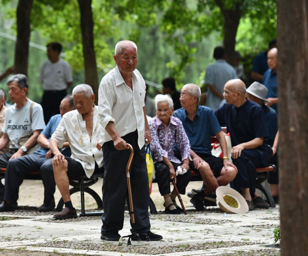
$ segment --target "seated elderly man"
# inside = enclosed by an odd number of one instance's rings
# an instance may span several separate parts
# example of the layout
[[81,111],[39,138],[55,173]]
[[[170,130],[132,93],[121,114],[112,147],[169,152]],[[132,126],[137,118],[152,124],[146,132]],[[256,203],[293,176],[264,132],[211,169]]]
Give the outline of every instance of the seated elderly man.
[[[39,212],[44,212],[53,210],[55,206],[54,194],[55,192],[55,184],[52,163],[51,152],[49,149],[49,139],[57,127],[62,117],[65,113],[74,109],[73,97],[69,95],[62,100],[60,106],[60,114],[54,115],[49,121],[46,127],[39,136],[37,141],[41,147],[32,154],[29,154],[9,161],[7,167],[5,175],[5,191],[4,202],[0,206],[0,212],[15,211],[19,188],[23,181],[24,176],[38,169],[44,185],[45,192],[44,193],[44,204],[38,208]],[[65,144],[66,149],[62,153],[67,156],[71,155],[68,142]]]
[[[197,210],[201,210],[204,208],[203,201],[204,197],[215,192],[218,186],[229,184],[235,177],[237,173],[237,169],[228,158],[227,145],[224,132],[222,130],[212,110],[207,107],[199,105],[201,94],[200,88],[194,84],[187,84],[182,88],[180,100],[182,107],[174,112],[174,116],[181,120],[190,142],[191,148],[191,154],[192,160],[190,163],[190,168],[199,172],[206,186],[205,189],[195,195],[191,200]],[[217,138],[221,145],[223,155],[222,159],[211,155],[211,135],[216,135]]]
[[[275,110],[264,104],[267,102],[266,97],[268,90],[264,85],[258,82],[254,82],[254,83],[250,85],[246,91],[247,97],[250,101],[252,101],[258,104],[262,107],[264,113],[269,137],[268,139],[268,143],[272,148],[273,153],[273,157],[270,159],[270,163],[276,165],[276,172],[269,172],[269,176],[268,181],[270,185],[272,195],[276,203],[278,203],[279,197],[279,192],[278,183],[279,179],[278,174],[278,162],[277,151],[279,134],[278,129],[278,120],[277,115]],[[255,205],[256,208],[259,205]]]
[[[59,213],[54,215],[54,218],[58,219],[77,218],[76,210],[72,204],[69,191],[69,178],[78,178],[85,175],[89,178],[96,172],[101,171],[103,164],[103,155],[102,151],[97,149],[96,145],[102,133],[101,127],[99,120],[97,106],[94,106],[95,96],[91,87],[86,84],[79,84],[73,90],[73,97],[76,110],[71,111],[65,115],[63,117],[55,132],[54,132],[50,141],[50,148],[54,155],[52,162],[53,164],[54,176],[56,184],[61,194],[65,204],[65,208]],[[61,148],[66,141],[70,141],[71,157],[65,157],[58,148]]]
[[[16,74],[8,78],[7,83],[9,90],[9,95],[11,100],[14,104],[7,108],[5,115],[5,120],[2,129],[3,134],[0,140],[0,151],[10,142],[9,150],[3,154],[0,154],[0,168],[6,168],[9,161],[27,154],[36,144],[38,136],[45,127],[42,106],[36,103],[27,98],[28,83],[26,75],[21,74]],[[0,201],[3,201],[4,193],[4,186],[0,181]],[[22,144],[19,138],[24,137],[26,141]]]
[[230,185],[241,193],[246,200],[250,210],[254,210],[254,203],[259,207],[268,208],[268,204],[260,197],[256,196],[255,191],[256,178],[257,176],[256,168],[267,166],[269,162],[269,147],[265,143],[268,137],[266,123],[262,107],[257,104],[246,99],[246,85],[239,79],[232,79],[227,82],[224,87],[224,97],[227,103],[215,111],[215,114],[221,126],[226,126],[231,135],[232,146],[233,146],[231,153],[233,162],[238,169],[238,175]]

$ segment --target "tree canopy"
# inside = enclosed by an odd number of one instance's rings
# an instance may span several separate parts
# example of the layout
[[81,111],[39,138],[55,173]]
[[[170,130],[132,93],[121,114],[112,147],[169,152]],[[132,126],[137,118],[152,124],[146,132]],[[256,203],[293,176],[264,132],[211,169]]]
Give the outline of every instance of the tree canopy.
[[[93,21],[94,49],[98,74],[98,80],[115,65],[113,59],[115,42],[122,39],[129,39],[137,42],[139,59],[138,68],[146,79],[159,84],[164,77],[175,76],[179,87],[188,82],[200,83],[204,75],[204,71],[207,65],[214,61],[212,57],[213,48],[224,43],[231,63],[234,50],[239,50],[247,61],[247,70],[253,56],[259,52],[266,49],[269,41],[276,37],[276,2],[272,0],[197,0],[193,1],[183,0],[176,1],[158,0],[121,0],[117,1],[103,0],[87,0],[91,5]],[[65,60],[70,63],[74,71],[74,84],[84,82],[85,78],[83,71],[85,70],[81,24],[79,1],[75,0],[60,0],[56,1],[40,0],[33,0],[30,18],[31,34],[30,41],[44,47],[48,41],[57,41],[63,44],[65,52]],[[17,36],[16,11],[18,0],[11,1],[1,0],[0,32]],[[30,47],[29,54],[29,79],[35,88],[40,88],[39,79],[40,66],[44,60],[44,52]],[[0,50],[1,56],[4,61],[0,64],[0,71],[13,64],[14,54],[12,46],[14,42],[2,37],[0,41],[2,46]],[[230,24],[235,10],[240,14],[238,26]],[[40,96],[41,92],[38,90],[31,95],[35,100]],[[235,32],[230,33],[232,25]]]

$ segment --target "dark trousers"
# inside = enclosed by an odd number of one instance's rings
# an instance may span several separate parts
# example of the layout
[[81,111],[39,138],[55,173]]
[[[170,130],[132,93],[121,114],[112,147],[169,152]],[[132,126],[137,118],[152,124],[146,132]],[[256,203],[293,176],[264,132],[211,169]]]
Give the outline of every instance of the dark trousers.
[[279,184],[279,173],[278,156],[278,152],[276,152],[276,153],[270,160],[270,164],[274,164],[276,167],[276,168],[275,172],[269,172],[269,175],[268,180],[269,184]]
[[44,203],[49,204],[54,201],[55,185],[53,170],[52,165],[52,159],[46,159],[45,155],[31,154],[19,158],[10,160],[7,165],[5,176],[5,194],[4,199],[15,203],[18,199],[19,188],[23,181],[24,176],[34,171],[39,170],[44,186],[45,191],[44,194]]
[[[10,150],[10,151],[3,153],[5,154],[0,154],[0,168],[7,168],[7,164],[12,155],[18,150]],[[0,201],[1,203],[4,199],[5,188],[4,185],[3,186],[1,179],[0,181]]]
[[[168,166],[163,162],[158,162],[154,164],[155,166],[155,178],[158,184],[159,190],[161,195],[163,196],[167,194],[170,194],[170,170]],[[186,188],[191,178],[192,174],[191,175],[191,170],[189,170],[183,175],[179,175],[176,177],[176,181],[177,179],[176,185],[180,194],[185,194],[186,192]],[[172,163],[174,167],[175,171],[180,164]]]
[[253,149],[246,149],[241,152],[241,156],[240,157],[236,159],[231,159],[233,160],[233,164],[238,168],[238,173],[234,180],[231,183],[231,187],[235,189],[240,193],[242,193],[241,187],[242,188],[249,188],[250,190],[251,197],[254,198],[255,194],[255,187],[257,174],[256,169],[257,168],[266,166],[262,161],[264,162],[264,159],[260,159],[260,156],[257,150]]
[[[127,164],[130,154],[130,150],[126,149],[121,151],[116,150],[112,140],[103,145],[104,163],[105,170],[103,182],[103,203],[104,213],[102,216],[102,220],[103,224],[101,230],[102,234],[107,234],[116,233],[123,228],[125,200],[128,194],[127,190],[126,169]],[[134,156],[132,160],[130,176],[135,217],[136,222],[134,228],[139,233],[143,233],[150,230],[150,225],[148,211],[149,193],[148,180],[148,176],[145,157],[145,150],[144,146],[140,151],[137,141],[138,137],[137,131],[126,135],[122,138],[128,143],[131,144],[134,150]]]
[[42,98],[41,105],[43,109],[45,123],[47,124],[49,120],[53,115],[61,113],[59,111],[59,107],[62,100],[67,94],[66,90],[61,90],[59,91],[44,91],[43,97]]

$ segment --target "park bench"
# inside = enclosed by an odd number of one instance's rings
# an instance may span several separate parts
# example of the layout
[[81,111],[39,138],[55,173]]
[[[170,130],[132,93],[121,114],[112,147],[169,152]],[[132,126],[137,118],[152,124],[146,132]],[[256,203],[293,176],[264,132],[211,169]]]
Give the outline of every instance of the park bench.
[[[95,201],[97,205],[97,209],[101,209],[103,208],[102,203],[102,198],[92,189],[89,187],[91,186],[97,182],[100,177],[103,177],[103,173],[95,173],[90,179],[85,176],[82,177],[77,180],[69,180],[70,184],[73,187],[69,189],[70,195],[80,192],[81,207],[81,211],[80,216],[97,216],[103,214],[100,212],[86,212],[85,205],[85,193],[86,193],[92,196]],[[26,175],[24,179],[37,180],[41,180],[40,176],[39,171],[34,171]],[[61,198],[58,203],[56,209],[60,212],[63,208],[64,203],[62,198]],[[0,171],[0,180],[5,177],[5,174],[6,168],[1,168]]]
[[[267,200],[267,203],[268,201],[270,207],[274,208],[275,206],[275,202],[270,192],[262,183],[268,179],[269,173],[269,172],[273,172],[277,170],[275,165],[269,165],[268,167],[258,168],[256,168],[257,174],[256,184],[256,188],[261,191]],[[203,181],[201,176],[198,172],[192,171],[192,176],[191,181]],[[150,198],[149,202],[149,206],[151,214],[157,214],[157,212],[156,207],[152,199]],[[213,147],[213,143],[217,143],[217,141],[216,136],[211,136],[211,142]],[[152,182],[154,183],[156,182],[155,178]]]

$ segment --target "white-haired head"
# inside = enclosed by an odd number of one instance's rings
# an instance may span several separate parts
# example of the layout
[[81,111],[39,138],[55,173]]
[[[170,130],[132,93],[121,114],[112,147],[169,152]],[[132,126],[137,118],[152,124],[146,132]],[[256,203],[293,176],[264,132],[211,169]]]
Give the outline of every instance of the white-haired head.
[[171,97],[169,96],[171,95],[167,95],[160,94],[156,95],[155,100],[155,106],[157,111],[157,109],[158,103],[161,102],[167,102],[171,111],[173,108],[173,101]]
[[123,47],[124,49],[127,45],[128,44],[134,45],[133,46],[136,50],[137,53],[137,46],[133,41],[127,40],[123,40],[121,41],[120,41],[116,44],[115,49],[115,55],[117,55],[117,56],[122,54],[123,52]]
[[84,93],[89,99],[93,94],[93,90],[91,86],[86,84],[80,84],[75,87],[74,88],[72,92],[73,95],[78,94]]
[[198,97],[197,98],[197,104],[199,105],[200,100],[201,96],[201,91],[200,87],[197,86],[197,85],[190,83],[191,84],[187,84],[182,87],[185,88],[188,92],[190,95]]

